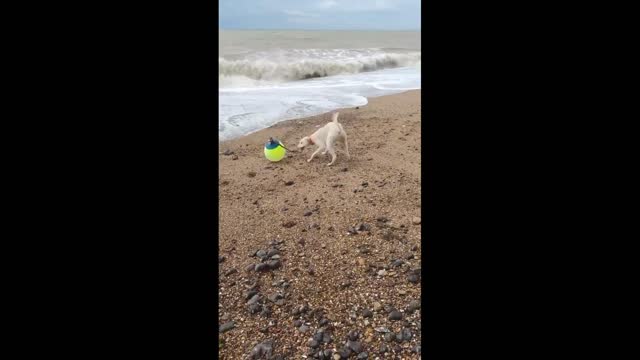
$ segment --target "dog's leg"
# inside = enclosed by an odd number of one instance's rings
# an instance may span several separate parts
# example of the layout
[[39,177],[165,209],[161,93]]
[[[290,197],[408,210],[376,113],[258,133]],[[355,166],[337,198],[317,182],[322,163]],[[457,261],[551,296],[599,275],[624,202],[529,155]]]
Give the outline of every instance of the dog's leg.
[[332,158],[331,162],[326,166],[330,166],[333,165],[336,159],[337,158],[335,149],[332,148],[334,147],[329,147],[331,148],[327,148],[327,150],[330,154]]
[[320,147],[319,146],[316,150],[307,161],[308,162],[312,161],[312,159],[323,149]]
[[343,139],[344,144],[345,148],[345,151],[348,159],[350,159],[350,156],[348,147],[348,143],[346,134],[344,134]]

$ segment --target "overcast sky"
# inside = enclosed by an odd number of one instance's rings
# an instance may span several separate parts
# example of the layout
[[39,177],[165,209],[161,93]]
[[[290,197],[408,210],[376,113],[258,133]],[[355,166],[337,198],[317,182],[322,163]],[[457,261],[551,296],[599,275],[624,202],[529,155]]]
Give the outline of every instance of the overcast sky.
[[420,0],[219,0],[219,27],[223,29],[310,29],[381,30],[420,30]]

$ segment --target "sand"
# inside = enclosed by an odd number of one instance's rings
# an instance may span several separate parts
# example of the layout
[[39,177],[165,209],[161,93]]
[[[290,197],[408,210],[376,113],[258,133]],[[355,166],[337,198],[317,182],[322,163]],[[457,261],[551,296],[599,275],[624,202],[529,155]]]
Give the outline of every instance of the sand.
[[[220,334],[220,358],[225,359],[246,359],[258,343],[270,340],[271,355],[289,359],[311,358],[320,350],[342,350],[351,330],[360,332],[357,341],[369,358],[417,359],[416,346],[421,345],[420,333],[421,321],[420,310],[410,312],[409,303],[420,300],[421,287],[419,279],[421,230],[420,219],[421,195],[420,160],[421,138],[421,113],[420,90],[370,99],[368,104],[359,108],[340,109],[340,120],[349,136],[351,159],[340,153],[335,164],[328,168],[329,156],[318,155],[310,164],[306,161],[314,150],[292,151],[281,162],[271,163],[263,156],[263,146],[270,137],[280,139],[291,151],[303,136],[310,134],[330,120],[330,114],[288,121],[240,138],[219,144],[219,253],[225,258],[219,265],[219,326],[233,321],[234,329]],[[255,251],[271,249],[281,264],[278,268],[262,272],[246,269],[252,264],[261,263]],[[412,334],[411,340],[385,342],[383,328],[396,333],[407,327]],[[312,350],[308,343],[314,334],[322,328],[333,340]],[[250,289],[259,294],[255,305],[247,305],[247,293]],[[400,321],[389,321],[389,312],[396,309],[404,316]],[[293,323],[299,319],[309,329],[304,333]],[[372,310],[372,317],[363,317],[364,309]],[[386,344],[387,354],[378,353],[382,344]],[[224,150],[232,151],[233,155],[223,155]],[[309,310],[298,313],[304,304]]]

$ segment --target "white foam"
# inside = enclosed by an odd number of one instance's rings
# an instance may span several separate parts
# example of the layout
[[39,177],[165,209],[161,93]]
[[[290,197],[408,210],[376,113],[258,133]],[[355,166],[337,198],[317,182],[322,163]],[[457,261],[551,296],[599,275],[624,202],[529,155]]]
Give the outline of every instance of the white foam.
[[317,115],[341,108],[367,105],[367,98],[391,94],[420,88],[420,69],[415,67],[406,67],[354,74],[340,75],[276,84],[247,84],[248,86],[232,88],[219,88],[219,140],[227,140],[263,129],[281,121]]

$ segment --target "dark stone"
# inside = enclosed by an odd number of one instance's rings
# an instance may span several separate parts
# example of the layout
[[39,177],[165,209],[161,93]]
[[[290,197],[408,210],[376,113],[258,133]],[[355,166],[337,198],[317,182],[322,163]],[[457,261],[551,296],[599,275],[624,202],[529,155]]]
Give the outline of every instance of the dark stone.
[[417,274],[411,273],[407,278],[408,281],[415,284],[419,282],[419,278]]
[[320,326],[324,326],[328,324],[329,322],[329,320],[327,319],[323,319],[321,320],[320,320],[319,324]]
[[260,312],[262,310],[262,306],[259,304],[255,303],[250,305],[249,306],[249,311],[252,315],[253,314]]
[[368,357],[369,357],[367,352],[360,352],[362,353],[358,354],[357,359],[360,360],[368,359]]
[[272,261],[268,261],[267,264],[270,270],[271,269],[275,269],[279,268],[281,264],[280,260],[270,260]]
[[315,340],[319,342],[321,342],[323,337],[323,332],[321,331],[316,332],[313,336],[313,340]]
[[274,293],[267,296],[270,301],[275,303],[277,301],[284,298],[283,297],[282,294],[278,293]]
[[252,296],[248,302],[247,301],[247,305],[257,304],[260,299],[261,295],[256,292],[256,294]]
[[416,245],[414,245],[411,249],[411,251],[417,251],[418,250],[418,246]]
[[332,342],[332,338],[330,334],[325,332],[323,334],[322,342],[326,344],[328,344]]
[[416,345],[413,349],[412,347],[412,352],[419,354],[421,353],[421,347],[420,345]]
[[286,186],[290,186],[294,184],[294,181],[286,181],[285,184]]
[[348,347],[342,347],[344,348],[340,349],[338,353],[339,353],[342,359],[348,359],[352,352]]
[[385,333],[384,338],[384,339],[386,342],[390,342],[394,340],[395,339],[395,335],[393,332],[392,332]]
[[310,340],[308,343],[308,346],[312,348],[316,348],[321,344],[318,341],[314,340]]
[[260,315],[265,317],[269,317],[271,314],[272,313],[270,308],[266,306],[263,306],[262,310]]
[[238,160],[239,156],[238,158],[238,155],[234,154],[232,157],[232,160]]
[[294,221],[288,221],[282,224],[282,226],[286,228],[290,228],[296,225],[296,222]]
[[312,211],[305,211],[303,215],[306,216],[310,216],[312,215]]
[[382,354],[384,353],[389,352],[389,348],[386,344],[382,343],[379,349],[379,353]]
[[232,155],[235,153],[229,149],[226,149],[223,153],[223,155],[227,156]]
[[219,256],[219,263],[223,263],[226,259],[225,256]]
[[421,304],[419,301],[415,300],[414,300],[409,303],[407,310],[410,313],[412,313],[417,310],[421,308]]
[[305,324],[304,324],[302,325],[297,329],[302,333],[304,333],[308,331],[310,327]]
[[401,315],[403,314],[396,310],[393,310],[389,315],[389,320],[396,321],[401,320],[403,316]]
[[401,332],[400,332],[396,334],[395,341],[399,343],[402,343],[403,341],[403,336]]
[[268,359],[272,357],[273,347],[272,340],[268,340],[255,346],[253,350],[251,351],[250,355],[250,359],[254,359],[255,360],[259,359],[264,358]]
[[249,264],[245,269],[245,271],[250,272],[255,270],[255,264]]
[[347,343],[347,347],[351,349],[354,353],[358,354],[363,351],[363,348],[360,342],[356,341],[352,341],[350,339]]
[[255,271],[258,272],[265,272],[269,270],[270,270],[270,266],[266,263],[261,263],[256,265],[255,266]]
[[245,300],[249,300],[250,299],[257,294],[258,294],[258,291],[254,289],[252,289],[247,292],[245,296]]
[[410,330],[409,328],[405,328],[401,330],[402,336],[402,337],[404,341],[409,341],[412,339],[413,335]]
[[263,250],[259,250],[255,253],[255,257],[256,256],[260,258],[263,259],[267,256],[267,252]]
[[224,324],[219,327],[219,332],[222,333],[232,330],[234,327],[235,329],[235,323],[232,321]]
[[231,275],[238,272],[237,271],[235,268],[231,268],[233,269],[229,269],[225,274],[225,276],[227,276]]
[[299,320],[295,320],[293,323],[296,328],[298,328],[302,325],[302,321]]
[[391,265],[393,267],[398,267],[405,263],[404,262],[403,260],[398,259],[394,261],[393,261]]
[[363,312],[363,317],[368,318],[372,317],[373,315],[372,311],[368,309],[365,309]]

